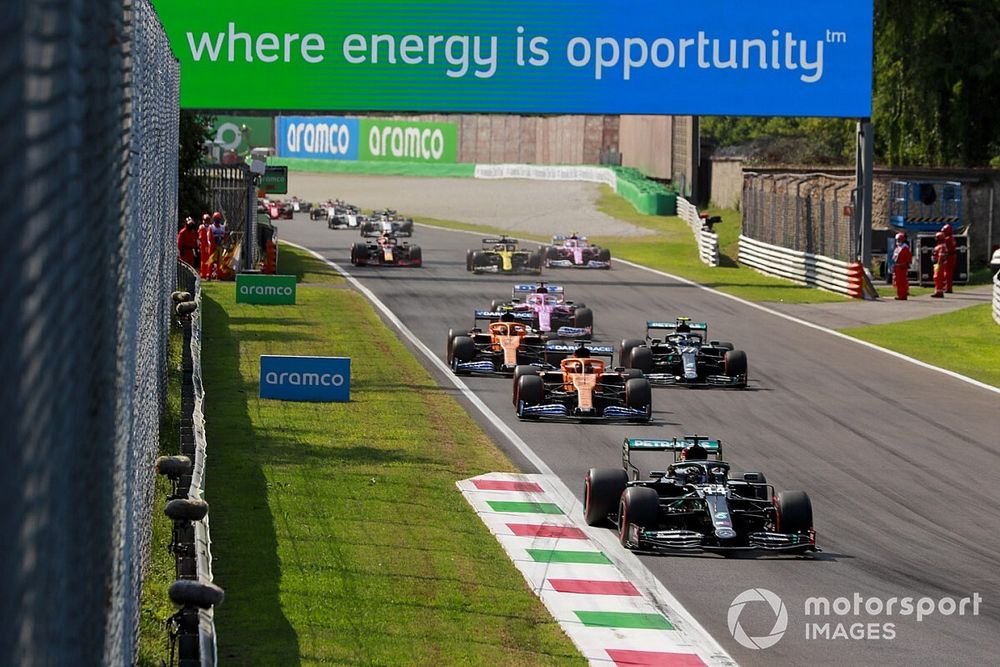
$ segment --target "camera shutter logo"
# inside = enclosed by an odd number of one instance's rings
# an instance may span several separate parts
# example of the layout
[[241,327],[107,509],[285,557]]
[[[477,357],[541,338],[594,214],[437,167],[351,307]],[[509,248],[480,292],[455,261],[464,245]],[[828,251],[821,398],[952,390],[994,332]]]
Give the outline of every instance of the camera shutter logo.
[[[737,596],[730,605],[727,619],[729,629],[734,639],[743,647],[755,650],[766,649],[776,644],[783,636],[788,626],[788,615],[787,610],[781,598],[770,590],[759,588],[745,590]],[[749,636],[740,623],[740,617],[747,604],[754,602],[765,602],[773,612],[775,617],[774,625],[767,635],[756,637]]]

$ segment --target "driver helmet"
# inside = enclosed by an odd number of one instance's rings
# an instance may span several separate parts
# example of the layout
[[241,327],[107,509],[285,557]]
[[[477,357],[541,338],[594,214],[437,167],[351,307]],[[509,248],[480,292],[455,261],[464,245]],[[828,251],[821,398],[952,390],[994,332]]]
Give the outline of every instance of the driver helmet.
[[708,457],[708,452],[704,447],[697,443],[696,443],[682,450],[681,455],[681,460],[706,460]]
[[905,243],[907,240],[905,233],[901,232],[900,232],[895,235],[895,237],[896,241],[900,243]]
[[573,356],[577,358],[590,358],[590,350],[582,345],[576,349]]
[[689,325],[685,321],[681,321],[676,327],[675,331],[678,333],[690,333],[691,330]]
[[548,294],[549,292],[548,288],[544,285],[540,285],[536,290],[536,294]]
[[511,322],[515,321],[515,318],[511,312],[507,311],[500,316],[499,321],[504,322]]

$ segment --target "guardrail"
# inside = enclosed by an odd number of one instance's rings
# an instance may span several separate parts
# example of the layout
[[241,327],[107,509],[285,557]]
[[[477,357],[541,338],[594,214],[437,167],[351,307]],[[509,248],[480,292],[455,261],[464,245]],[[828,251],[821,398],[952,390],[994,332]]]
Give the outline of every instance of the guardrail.
[[992,311],[993,319],[1000,326],[1000,271],[994,276],[993,283],[993,290]]
[[476,164],[474,173],[474,177],[478,179],[517,179],[594,182],[606,184],[617,190],[617,176],[613,170],[602,167],[572,166],[551,166],[520,164]]
[[712,231],[705,225],[705,221],[701,218],[697,208],[683,197],[677,197],[677,215],[689,224],[698,244],[699,256],[704,263],[717,268],[720,264],[719,239],[718,233]]
[[819,255],[792,250],[764,243],[741,235],[739,241],[739,261],[763,273],[787,279],[797,283],[821,288],[854,297],[860,296],[858,281],[855,271],[849,263]]
[[[169,620],[173,657],[176,653],[179,667],[214,667],[217,663],[217,649],[214,622],[214,605],[222,601],[223,592],[213,582],[211,544],[208,509],[203,499],[207,445],[204,414],[205,395],[202,374],[202,303],[201,284],[196,274],[186,264],[178,263],[178,285],[193,297],[192,301],[178,305],[177,313],[183,328],[180,441],[182,468],[174,470],[174,491],[171,495],[167,513],[174,522],[173,538],[170,547],[175,556],[177,581],[170,587],[170,598],[182,608]],[[158,463],[161,474],[168,474]]]

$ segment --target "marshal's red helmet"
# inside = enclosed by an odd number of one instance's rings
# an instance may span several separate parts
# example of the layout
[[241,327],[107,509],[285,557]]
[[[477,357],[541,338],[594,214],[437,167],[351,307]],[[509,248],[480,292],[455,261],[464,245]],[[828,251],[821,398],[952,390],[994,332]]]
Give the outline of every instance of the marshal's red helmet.
[[895,236],[896,241],[900,242],[904,242],[907,240],[906,237],[905,233],[901,232],[898,232]]
[[939,242],[943,242],[945,240],[946,236],[944,232],[938,231],[935,235],[935,240]]
[[210,214],[204,213],[202,216],[202,221],[205,223],[210,223],[211,219],[209,215]]
[[219,211],[215,211],[212,215],[211,217],[213,221],[222,221],[223,217],[221,213]]
[[943,225],[940,231],[949,237],[953,235],[953,227],[947,223]]

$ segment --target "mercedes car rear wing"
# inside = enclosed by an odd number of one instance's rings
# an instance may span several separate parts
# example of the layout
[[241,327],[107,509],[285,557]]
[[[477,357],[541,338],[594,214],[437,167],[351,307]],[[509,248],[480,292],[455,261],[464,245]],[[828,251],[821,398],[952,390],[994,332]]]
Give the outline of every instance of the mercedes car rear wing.
[[625,438],[623,443],[622,460],[624,469],[632,475],[634,480],[638,477],[639,469],[630,462],[630,452],[635,451],[658,452],[672,451],[675,463],[679,458],[680,454],[686,449],[696,444],[702,447],[706,452],[708,457],[718,461],[722,460],[722,445],[721,440],[695,435],[689,435],[682,438],[675,438],[668,440]]

